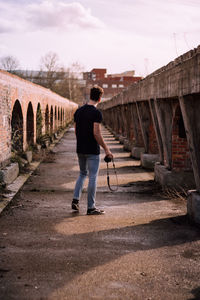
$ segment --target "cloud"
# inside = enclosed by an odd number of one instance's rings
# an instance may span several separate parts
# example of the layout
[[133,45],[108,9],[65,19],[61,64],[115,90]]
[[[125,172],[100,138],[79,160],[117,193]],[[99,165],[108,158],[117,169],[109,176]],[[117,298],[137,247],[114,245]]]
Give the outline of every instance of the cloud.
[[0,19],[0,34],[4,33],[8,33],[13,32],[13,29],[10,23],[5,20]]
[[83,5],[78,2],[66,3],[63,1],[47,0],[43,0],[39,2],[30,2],[26,3],[22,1],[13,3],[9,2],[5,4],[0,0],[0,33],[19,32],[27,31],[55,29],[63,31],[64,30],[79,29],[96,29],[103,28],[104,24],[96,17],[92,15],[90,9],[85,8]]
[[171,36],[174,32],[178,33],[182,33],[187,32],[194,33],[198,31],[200,32],[199,13],[200,5],[199,0],[170,0],[166,1],[162,0],[137,0],[131,1],[129,0],[125,1],[124,5],[120,4],[121,0],[118,0],[116,4],[115,9],[111,15],[111,8],[110,6],[109,18],[109,22],[110,26],[116,30],[123,31],[125,35],[127,31],[128,32],[132,32],[133,35],[137,35],[147,37],[155,37],[164,38],[167,36]]
[[74,27],[85,28],[102,28],[103,24],[100,20],[91,15],[90,9],[85,9],[81,4],[77,2],[69,3],[65,3],[61,1],[49,1],[45,0],[40,5],[36,4],[32,4],[28,6],[28,19],[32,25],[33,25],[37,28],[53,28],[66,29]]

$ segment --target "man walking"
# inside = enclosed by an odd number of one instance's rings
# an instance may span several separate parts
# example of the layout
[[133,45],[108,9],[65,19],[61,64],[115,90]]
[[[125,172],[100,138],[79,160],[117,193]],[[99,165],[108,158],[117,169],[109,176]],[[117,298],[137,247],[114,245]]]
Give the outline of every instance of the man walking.
[[88,204],[87,215],[97,215],[102,214],[105,212],[95,207],[96,185],[99,168],[100,158],[100,145],[104,149],[105,153],[108,157],[113,158],[113,155],[104,141],[102,136],[101,131],[102,114],[96,107],[100,101],[103,93],[103,89],[98,86],[94,86],[90,92],[90,101],[86,104],[79,108],[77,110],[74,115],[75,128],[75,132],[77,141],[77,147],[76,149],[78,157],[80,172],[79,176],[76,182],[72,204],[72,209],[79,212],[79,202],[81,195],[83,187],[84,182],[88,174],[89,175],[88,192]]

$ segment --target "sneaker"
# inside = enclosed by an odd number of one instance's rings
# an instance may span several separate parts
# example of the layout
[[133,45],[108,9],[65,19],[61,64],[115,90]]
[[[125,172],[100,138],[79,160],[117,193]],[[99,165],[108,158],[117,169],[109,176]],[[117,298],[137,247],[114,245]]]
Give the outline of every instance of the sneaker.
[[75,199],[73,199],[71,208],[76,211],[79,211],[79,200]]
[[105,214],[105,212],[106,211],[95,208],[91,208],[93,209],[88,209],[87,211],[87,215],[98,215]]

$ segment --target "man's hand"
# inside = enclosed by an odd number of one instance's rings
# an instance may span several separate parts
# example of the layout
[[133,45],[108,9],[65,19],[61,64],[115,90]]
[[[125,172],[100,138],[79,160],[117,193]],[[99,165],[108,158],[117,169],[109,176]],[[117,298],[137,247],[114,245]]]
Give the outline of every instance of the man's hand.
[[113,155],[111,151],[108,149],[109,150],[105,151],[106,156],[107,156],[111,159],[113,159]]

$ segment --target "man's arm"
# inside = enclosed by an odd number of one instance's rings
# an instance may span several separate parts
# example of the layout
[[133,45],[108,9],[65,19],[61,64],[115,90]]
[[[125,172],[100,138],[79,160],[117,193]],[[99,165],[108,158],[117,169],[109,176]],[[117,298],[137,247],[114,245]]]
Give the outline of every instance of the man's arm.
[[106,155],[107,155],[111,158],[113,158],[113,155],[104,141],[101,133],[101,125],[102,124],[94,122],[96,123],[94,123],[93,132],[94,136],[97,142],[104,150]]

